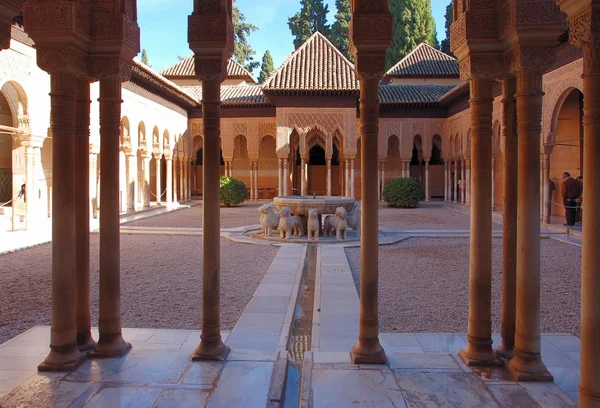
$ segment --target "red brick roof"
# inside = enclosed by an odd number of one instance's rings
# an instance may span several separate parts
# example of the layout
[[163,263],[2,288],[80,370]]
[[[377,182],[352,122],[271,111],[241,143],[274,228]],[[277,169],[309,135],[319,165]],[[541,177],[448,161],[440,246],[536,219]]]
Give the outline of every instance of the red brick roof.
[[456,87],[453,85],[414,85],[392,84],[380,84],[379,91],[380,104],[390,106],[433,105],[438,105],[440,98]]
[[266,91],[359,91],[359,84],[354,71],[354,65],[327,39],[320,32],[316,32],[301,46],[289,56],[286,60],[269,78],[262,87]]
[[[167,68],[160,73],[168,79],[196,79],[195,70],[194,57],[190,56]],[[230,58],[227,68],[227,79],[240,79],[249,82],[255,83],[256,81],[248,70],[246,70],[241,64]]]
[[459,65],[456,59],[434,48],[426,43],[421,43],[409,54],[390,69],[386,74],[384,79],[397,78],[459,78]]
[[[263,105],[265,106],[270,104],[266,99],[260,87],[256,85],[221,85],[221,101],[222,105],[232,107],[241,107]],[[202,100],[202,86],[185,86],[181,88],[187,93],[198,99],[198,102]]]

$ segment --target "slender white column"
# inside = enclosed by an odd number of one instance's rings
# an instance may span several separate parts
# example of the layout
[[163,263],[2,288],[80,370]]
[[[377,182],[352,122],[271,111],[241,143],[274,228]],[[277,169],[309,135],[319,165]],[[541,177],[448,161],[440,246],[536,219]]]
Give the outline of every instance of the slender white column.
[[454,203],[458,202],[458,186],[459,166],[459,161],[457,160],[455,161],[454,162],[454,171],[453,188],[454,186],[453,193],[453,201]]
[[25,228],[28,229],[36,224],[30,222],[30,218],[32,218],[35,210],[35,206],[33,202],[35,195],[34,187],[33,154],[33,148],[29,144],[25,149],[26,180],[25,182],[26,190],[25,201],[26,199],[26,207]]
[[172,175],[173,171],[173,162],[171,158],[169,157],[170,158],[166,158],[166,200],[167,204],[169,204],[173,202],[173,182],[172,184],[173,179]]
[[259,198],[259,187],[258,189],[259,174],[258,161],[256,161],[255,164],[255,171],[254,175],[255,179],[254,185],[255,191],[255,200],[258,200]]
[[471,163],[470,159],[465,161],[466,165],[466,175],[465,182],[466,180],[465,189],[465,204],[470,205],[471,199]]
[[444,163],[444,173],[445,177],[444,192],[444,201],[449,201],[449,188],[450,184],[449,179],[449,164],[446,160]]
[[126,190],[127,194],[126,203],[126,207],[127,211],[134,211],[135,209],[136,176],[137,172],[136,167],[136,157],[130,153],[125,153],[127,154],[126,158],[127,162],[126,171],[126,179],[127,185]]
[[384,201],[383,200],[383,191],[385,187],[385,161],[382,161],[381,164],[381,195],[380,200]]
[[306,162],[304,158],[301,158],[301,195],[307,195],[307,173]]
[[150,208],[150,169],[151,157],[143,157],[144,169],[144,177],[143,198],[143,208]]
[[254,162],[251,162],[250,165],[250,191],[249,196],[250,200],[254,200],[255,199],[254,194]]
[[332,191],[331,186],[332,188],[332,182],[331,177],[332,179],[331,168],[331,161],[329,158],[327,161],[327,186],[327,195],[330,196],[332,195]]
[[494,212],[495,208],[495,171],[496,159],[494,155],[492,158],[492,187],[491,185],[492,193],[492,209]]
[[162,190],[161,189],[161,161],[160,156],[157,158],[155,158],[156,164],[156,199],[157,205],[160,205],[161,201]]
[[345,191],[344,195],[346,196],[350,196],[350,160],[346,158],[345,163]]
[[287,158],[283,159],[283,173],[284,177],[283,184],[284,195],[288,195],[289,175],[289,167],[288,162],[289,162]]
[[465,203],[466,199],[466,161],[464,160],[462,161],[461,170],[462,174],[460,190],[460,201],[461,203]]
[[355,197],[355,180],[354,163],[354,159],[351,159],[350,162],[350,195],[351,197]]
[[429,174],[429,161],[426,161],[425,168],[425,197],[425,201],[430,201],[430,193]]
[[280,158],[278,161],[278,193],[279,197],[284,195],[283,186],[283,159]]

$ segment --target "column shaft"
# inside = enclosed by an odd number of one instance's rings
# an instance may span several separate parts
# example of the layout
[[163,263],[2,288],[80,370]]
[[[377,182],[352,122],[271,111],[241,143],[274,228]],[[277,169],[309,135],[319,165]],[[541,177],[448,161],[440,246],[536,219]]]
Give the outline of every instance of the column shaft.
[[283,167],[284,181],[283,179],[284,184],[283,187],[284,191],[284,195],[288,196],[289,180],[289,163],[287,158],[286,158],[284,159],[283,160]]
[[166,157],[166,200],[167,204],[171,204],[173,201],[173,161],[170,157]]
[[460,173],[459,172],[459,161],[455,161],[454,164],[454,168],[453,189],[453,202],[457,203],[458,199],[458,177]]
[[99,338],[95,348],[94,354],[104,356],[115,356],[120,355],[130,349],[131,345],[123,340],[121,330],[120,307],[120,239],[119,184],[119,142],[121,103],[121,81],[115,78],[100,79],[100,106],[101,170],[100,193],[101,197],[100,218],[100,237]]
[[[351,356],[353,363],[385,364],[387,360],[384,350],[380,344],[378,336],[379,331],[378,320],[378,212],[377,185],[373,183],[363,182],[361,186],[362,207],[361,214],[361,244],[360,296],[359,331],[358,343],[351,349]],[[365,180],[373,180],[377,177],[378,159],[379,98],[378,97],[379,83],[378,79],[367,79],[361,78],[359,110],[360,108],[361,156],[361,177]]]
[[35,217],[35,201],[37,201],[37,195],[35,191],[33,157],[33,147],[29,145],[30,146],[25,147],[25,156],[26,178],[25,184],[26,188],[26,206],[25,229],[29,229],[35,226],[35,220],[32,219]]
[[380,200],[383,201],[383,193],[385,186],[385,161],[382,161],[381,168],[381,196]]
[[[354,163],[354,159],[351,159],[350,162],[350,196],[355,198],[355,180]],[[375,198],[377,196],[376,194]]]
[[466,161],[462,159],[461,164],[461,171],[462,173],[460,191],[460,202],[464,204],[466,201],[466,185],[467,187],[466,178]]
[[88,351],[94,349],[95,343],[91,334],[90,293],[90,217],[89,189],[90,178],[89,159],[90,111],[90,83],[85,79],[78,79],[77,83],[76,96],[76,112],[74,150],[75,164],[75,212],[76,222],[75,226],[76,246],[76,292],[75,296],[76,302],[77,343],[80,351]]
[[75,234],[74,175],[75,171],[74,154],[75,98],[75,78],[67,74],[58,73],[50,75],[51,87],[51,122],[53,137],[53,180],[52,207],[52,309],[50,351],[43,363],[39,365],[38,370],[72,370],[78,366],[81,361],[82,356],[77,347],[76,334],[75,291],[76,281],[75,268],[76,238]]
[[471,190],[472,186],[471,177],[471,161],[472,160],[468,159],[465,162],[466,166],[465,171],[466,171],[465,182],[465,204],[470,205],[471,203]]
[[127,163],[127,186],[126,190],[127,194],[127,201],[126,199],[127,207],[127,211],[134,211],[135,209],[136,182],[137,168],[136,157],[133,153],[129,152],[126,157]]
[[160,154],[155,158],[156,162],[156,198],[157,206],[160,205],[161,201],[162,192],[161,173],[161,161]]
[[259,198],[259,194],[258,183],[259,179],[258,172],[259,174],[258,164],[259,164],[257,160],[255,163],[255,175],[254,173],[255,179],[254,187],[255,189],[255,199],[258,200]]
[[492,174],[492,182],[491,187],[492,193],[491,191],[492,201],[491,205],[493,212],[495,209],[495,173],[496,159],[494,155],[492,158],[492,170],[491,168]]
[[307,173],[306,163],[305,159],[301,159],[301,195],[307,195],[307,176],[306,171]]
[[278,193],[279,197],[284,195],[283,186],[283,159],[280,158],[278,161],[278,179],[279,183],[278,188]]
[[550,381],[554,378],[547,370],[541,359],[540,312],[540,170],[542,103],[542,74],[535,72],[522,71],[517,73],[517,99],[518,159],[517,251],[517,281],[515,349],[508,367],[513,377],[519,381]]
[[542,218],[543,222],[549,224],[551,221],[552,199],[553,192],[550,186],[550,154],[544,153],[542,160],[542,179],[541,179],[543,194],[543,199]]
[[251,161],[250,164],[250,195],[249,193],[250,200],[255,200],[254,193],[254,162]]
[[327,174],[327,181],[326,179],[327,187],[327,195],[330,196],[332,195],[332,180],[331,165],[331,161],[332,160],[328,159],[326,164],[327,166],[327,170],[326,168]]
[[597,69],[598,65],[600,46],[597,42],[586,44],[584,50],[589,64],[584,64],[583,87],[583,92],[585,96],[584,109],[584,163],[585,185],[585,203],[586,211],[583,217],[582,292],[581,305],[581,349],[579,403],[581,407],[598,407],[600,399],[600,346],[600,225],[600,215],[597,210],[600,206],[600,162],[598,158],[600,151],[600,73]]
[[202,101],[204,133],[203,168],[203,235],[202,246],[203,250],[202,267],[202,314],[201,341],[196,349],[192,358],[196,360],[224,360],[230,350],[222,341],[220,331],[220,191],[220,85],[220,81],[202,81],[203,97]]
[[502,308],[502,322],[501,329],[502,343],[496,350],[498,356],[506,360],[510,360],[513,354],[515,335],[516,301],[516,273],[517,251],[517,191],[518,163],[518,136],[516,126],[517,119],[516,114],[516,101],[514,96],[516,92],[516,82],[514,78],[503,80],[503,128],[505,143],[503,162],[503,187],[504,191],[503,208],[503,233]]
[[429,161],[426,161],[425,168],[425,193],[425,201],[430,201],[430,193],[429,174]]
[[349,195],[350,197],[350,160],[346,158],[345,163],[345,190],[344,195],[348,197]]
[[150,164],[152,159],[143,157],[144,169],[144,185],[142,190],[143,192],[143,196],[144,208],[150,208]]
[[459,354],[467,365],[494,365],[501,364],[492,348],[491,300],[492,286],[492,225],[491,202],[491,184],[492,116],[493,105],[492,88],[493,81],[489,79],[473,78],[471,82],[471,152],[473,171],[472,184],[475,192],[471,208],[470,231],[469,303],[469,313],[467,346]]

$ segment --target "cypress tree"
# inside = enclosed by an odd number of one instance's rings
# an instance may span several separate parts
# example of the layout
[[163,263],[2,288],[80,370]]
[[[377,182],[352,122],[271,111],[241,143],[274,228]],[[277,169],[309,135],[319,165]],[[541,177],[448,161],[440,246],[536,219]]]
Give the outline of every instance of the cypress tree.
[[349,31],[351,16],[351,0],[336,0],[336,6],[337,12],[335,16],[335,21],[332,26],[330,41],[349,59],[352,61],[354,59],[349,50],[350,44]]
[[148,53],[147,55],[147,51],[144,47],[141,52],[141,62],[147,66],[150,67],[152,66],[149,64]]
[[317,31],[321,32],[325,36],[329,38],[331,29],[327,22],[328,6],[323,3],[323,0],[300,0],[301,10],[293,16],[288,19],[288,25],[294,38],[294,43],[295,49],[299,48],[311,35]]
[[445,28],[446,38],[442,41],[441,46],[441,51],[449,55],[454,56],[450,48],[450,28],[453,21],[453,6],[452,2],[446,7],[445,20]]
[[258,61],[254,61],[255,52],[250,45],[248,41],[248,36],[259,28],[254,25],[247,22],[245,15],[234,5],[232,18],[234,29],[234,47],[233,58],[250,72],[259,66]]
[[266,80],[271,74],[274,69],[274,65],[272,57],[270,52],[267,50],[264,55],[262,59],[261,70],[260,74],[258,78],[259,83],[264,83]]
[[387,67],[390,68],[413,50],[416,46],[422,42],[426,42],[435,48],[439,48],[435,24],[431,10],[431,0],[390,0],[390,10],[394,18],[393,25],[394,30],[392,42],[387,54]]

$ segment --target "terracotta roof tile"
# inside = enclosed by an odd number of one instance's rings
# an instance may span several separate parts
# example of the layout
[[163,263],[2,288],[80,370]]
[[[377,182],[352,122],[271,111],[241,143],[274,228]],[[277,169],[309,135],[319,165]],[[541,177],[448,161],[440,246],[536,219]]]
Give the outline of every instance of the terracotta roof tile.
[[410,53],[387,72],[385,76],[387,78],[393,77],[396,78],[459,78],[459,65],[456,59],[432,47],[426,43],[421,43]]
[[[221,87],[221,101],[223,105],[228,106],[268,105],[270,104],[265,97],[260,87],[256,85],[225,85]],[[202,98],[202,86],[187,86],[182,87],[184,91],[193,96],[200,102]]]
[[354,65],[328,40],[321,33],[316,32],[301,46],[289,56],[286,60],[268,79],[262,87],[267,91],[281,91],[288,90],[311,91],[359,91],[359,84],[354,71]]
[[[194,61],[194,57],[190,56],[167,68],[160,73],[168,79],[196,79]],[[241,79],[246,81],[255,83],[256,81],[249,71],[240,64],[231,58],[228,62],[227,71],[227,79]]]
[[379,91],[380,103],[383,105],[412,105],[437,104],[442,97],[456,86],[450,85],[398,85],[388,84],[390,85],[381,84]]

